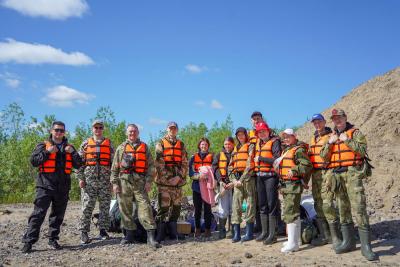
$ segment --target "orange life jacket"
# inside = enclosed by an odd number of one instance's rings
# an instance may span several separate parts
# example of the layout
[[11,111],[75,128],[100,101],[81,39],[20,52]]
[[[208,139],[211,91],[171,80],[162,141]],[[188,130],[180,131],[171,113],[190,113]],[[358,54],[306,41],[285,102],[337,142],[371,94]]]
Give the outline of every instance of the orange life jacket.
[[99,163],[99,165],[106,166],[110,166],[111,164],[111,150],[110,139],[106,138],[100,143],[97,143],[93,138],[89,138],[85,153],[86,159],[86,165],[89,166],[93,166]]
[[[333,145],[331,153],[330,164],[329,162],[328,168],[333,168],[351,166],[359,165],[363,163],[363,159],[359,154],[355,152],[346,144],[342,141],[341,140],[337,140]],[[352,139],[354,131],[358,129],[354,128],[351,128],[353,129],[350,129],[345,132],[348,138],[348,139]]]
[[329,139],[329,135],[328,134],[321,136],[317,142],[316,143],[316,138],[314,135],[311,140],[308,154],[313,165],[313,168],[318,169],[326,168],[327,164],[324,160],[320,155],[320,152],[323,145],[327,143]]
[[[54,173],[56,170],[56,154],[58,153],[51,153],[46,161],[39,166],[39,172],[42,173]],[[66,152],[66,160],[64,170],[66,174],[71,174],[72,170],[72,158],[71,154]],[[48,141],[45,141],[46,149],[47,149],[52,146],[52,143]]]
[[170,141],[165,138],[162,139],[164,151],[163,149],[163,158],[166,166],[172,166],[181,165],[182,161],[182,143],[179,139],[173,146],[170,142]]
[[[248,157],[249,157],[248,152],[250,144],[251,143],[246,143],[239,148],[239,150],[238,150],[236,145],[235,147],[232,156],[233,172],[242,172],[245,170]],[[251,169],[255,168],[254,167],[254,163],[255,162],[251,161]]]
[[224,178],[227,176],[228,165],[228,161],[226,156],[224,152],[222,150],[220,153],[218,164],[218,168],[223,179]]
[[303,146],[299,145],[301,146],[295,146],[289,149],[287,153],[286,152],[282,152],[282,154],[286,153],[285,157],[284,157],[280,163],[279,170],[281,179],[286,180],[293,181],[297,181],[301,179],[299,176],[293,176],[293,177],[289,179],[287,176],[288,172],[292,169],[292,167],[296,166],[295,157],[296,150]]
[[256,136],[256,132],[253,128],[252,130],[249,130],[248,134],[249,138],[249,142],[252,144],[256,144],[258,139],[257,134]]
[[[257,140],[255,152],[255,156],[259,156],[269,158],[273,158],[272,147],[273,143],[276,139],[275,138],[271,138],[271,139],[261,146],[261,139]],[[258,161],[255,165],[255,171],[260,172],[274,172],[273,166],[271,164],[264,162]]]
[[213,159],[213,155],[212,153],[208,153],[204,158],[203,161],[198,153],[197,152],[194,156],[194,162],[193,167],[195,172],[197,172],[199,171],[199,167],[204,166],[211,166],[212,164]]
[[132,161],[132,166],[130,169],[126,169],[122,172],[126,173],[130,173],[130,171],[133,171],[137,173],[145,173],[147,169],[146,145],[146,144],[142,142],[137,146],[136,145],[136,149],[133,147],[128,143],[127,142],[124,149],[124,153],[129,154],[134,158],[133,163]]

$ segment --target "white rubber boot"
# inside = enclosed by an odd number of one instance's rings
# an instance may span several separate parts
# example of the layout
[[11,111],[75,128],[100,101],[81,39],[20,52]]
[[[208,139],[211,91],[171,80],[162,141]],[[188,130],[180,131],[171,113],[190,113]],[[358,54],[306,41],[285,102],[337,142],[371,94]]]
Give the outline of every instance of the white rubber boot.
[[281,252],[286,253],[297,251],[299,250],[298,239],[298,233],[297,226],[298,228],[298,223],[296,220],[295,222],[288,224],[287,223],[288,236],[288,240],[286,244],[281,250]]

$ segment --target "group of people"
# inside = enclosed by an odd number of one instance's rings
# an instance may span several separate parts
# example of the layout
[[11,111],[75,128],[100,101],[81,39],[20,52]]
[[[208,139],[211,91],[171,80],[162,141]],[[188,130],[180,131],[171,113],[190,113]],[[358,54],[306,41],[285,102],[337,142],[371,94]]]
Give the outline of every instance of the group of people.
[[[309,144],[299,141],[293,129],[287,129],[277,134],[268,126],[261,113],[256,111],[251,115],[252,129],[248,131],[242,127],[237,128],[234,138],[229,136],[225,138],[222,150],[214,155],[209,150],[211,144],[207,138],[201,138],[198,143],[198,151],[189,158],[184,143],[178,137],[178,125],[174,121],[167,124],[165,136],[156,143],[154,160],[147,144],[141,141],[137,125],[129,124],[126,129],[127,139],[114,150],[111,140],[103,136],[104,123],[96,119],[92,125],[93,136],[84,141],[77,151],[65,138],[65,124],[59,121],[53,122],[49,139],[37,145],[31,156],[32,165],[39,168],[33,214],[29,218],[27,230],[23,237],[23,252],[30,252],[37,239],[48,208],[52,205],[49,220],[49,246],[54,249],[62,249],[57,241],[66,209],[71,182],[70,175],[73,168],[77,169],[77,175],[82,193],[82,215],[80,219],[81,244],[90,244],[90,219],[97,200],[99,201],[99,239],[109,239],[107,231],[110,223],[109,212],[112,191],[116,194],[121,214],[121,223],[124,235],[121,244],[133,244],[136,225],[133,220],[133,203],[135,202],[140,222],[147,232],[147,243],[154,248],[159,248],[167,233],[171,239],[178,239],[177,222],[180,216],[184,185],[188,174],[192,182],[193,201],[195,208],[195,239],[211,239],[212,206],[202,196],[200,184],[210,177],[199,171],[202,166],[211,166],[216,182],[218,209],[218,238],[231,238],[233,243],[254,240],[255,226],[260,231],[255,240],[267,244],[277,243],[277,226],[282,217],[287,226],[286,230],[288,238],[280,251],[285,253],[298,251],[301,238],[300,206],[301,194],[311,180],[319,236],[310,242],[315,246],[331,243],[334,251],[338,254],[356,250],[353,214],[357,221],[362,255],[369,260],[377,260],[377,256],[371,249],[370,225],[367,213],[363,179],[370,175],[371,167],[368,161],[366,138],[359,129],[347,121],[347,114],[342,109],[333,109],[331,115],[334,129],[327,127],[325,118],[320,114],[313,115],[311,121],[316,129]],[[154,217],[148,194],[154,182],[158,190],[157,212]],[[245,234],[241,236],[240,223],[246,222]],[[202,214],[205,222],[205,230],[202,237],[201,224]],[[242,215],[242,205],[245,200],[247,205],[246,212]],[[279,192],[283,197],[283,209],[279,199]],[[232,229],[231,233],[225,229],[227,225]]]

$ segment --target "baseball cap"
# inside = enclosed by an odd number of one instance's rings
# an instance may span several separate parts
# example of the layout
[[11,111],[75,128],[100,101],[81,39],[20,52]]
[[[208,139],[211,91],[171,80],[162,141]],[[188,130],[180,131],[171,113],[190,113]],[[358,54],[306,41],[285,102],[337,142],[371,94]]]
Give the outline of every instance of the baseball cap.
[[324,116],[323,115],[318,113],[319,114],[314,114],[311,119],[311,123],[312,122],[315,120],[321,120],[325,121]]

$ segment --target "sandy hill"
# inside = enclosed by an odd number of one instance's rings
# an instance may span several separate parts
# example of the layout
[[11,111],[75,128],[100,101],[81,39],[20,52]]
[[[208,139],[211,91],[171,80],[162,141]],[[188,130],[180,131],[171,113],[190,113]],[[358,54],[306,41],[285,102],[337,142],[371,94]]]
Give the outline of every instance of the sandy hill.
[[[348,117],[348,121],[352,123],[357,127],[367,136],[368,144],[368,153],[375,168],[372,176],[365,181],[368,203],[368,209],[371,215],[379,221],[381,220],[400,219],[400,67],[399,67],[381,76],[376,77],[355,88],[348,94],[335,104],[322,112],[328,122],[328,126],[333,127],[329,119],[329,114],[333,108],[340,108],[345,110]],[[311,123],[307,123],[299,129],[298,134],[300,140],[308,142],[314,130]]]

